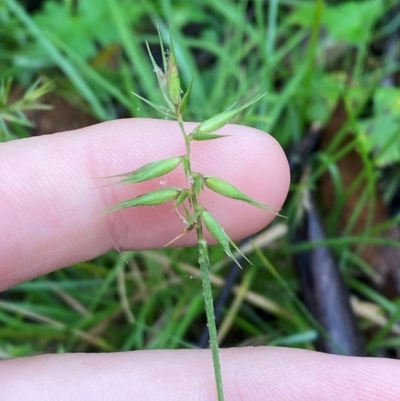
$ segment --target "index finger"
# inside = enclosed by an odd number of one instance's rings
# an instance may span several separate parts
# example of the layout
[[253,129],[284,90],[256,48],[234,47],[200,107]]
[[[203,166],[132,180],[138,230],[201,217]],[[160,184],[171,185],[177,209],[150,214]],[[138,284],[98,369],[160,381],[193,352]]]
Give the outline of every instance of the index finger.
[[[185,147],[177,123],[172,121],[143,119],[128,119],[107,122],[73,131],[5,143],[0,146],[0,181],[2,194],[0,198],[0,260],[1,289],[68,265],[93,258],[113,248],[124,249],[145,249],[162,247],[184,229],[181,222],[171,211],[172,204],[129,209],[106,215],[97,212],[116,203],[164,185],[185,186],[184,173],[178,169],[163,177],[163,181],[157,180],[126,186],[111,186],[99,188],[104,182],[98,178],[131,171],[148,162],[185,154]],[[287,161],[283,151],[275,139],[260,131],[244,126],[228,125],[219,131],[232,136],[214,141],[195,143],[192,150],[193,170],[214,175],[228,181],[253,198],[279,210],[287,194],[289,183],[289,171]],[[249,205],[211,193],[206,193],[202,200],[232,238],[239,239],[260,230],[273,219],[274,215]],[[184,246],[194,244],[194,236],[181,238],[175,245]],[[189,129],[194,127],[193,123],[187,123]]]

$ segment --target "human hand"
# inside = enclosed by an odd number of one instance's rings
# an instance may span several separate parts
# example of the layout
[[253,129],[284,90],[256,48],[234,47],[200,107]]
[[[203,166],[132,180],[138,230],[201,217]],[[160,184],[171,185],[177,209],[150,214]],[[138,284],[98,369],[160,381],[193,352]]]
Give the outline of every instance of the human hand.
[[[170,205],[125,210],[106,215],[97,212],[120,201],[154,189],[155,183],[143,183],[132,186],[114,186],[92,189],[101,183],[93,177],[107,176],[132,170],[148,162],[185,153],[176,123],[162,120],[130,119],[109,122],[70,132],[0,144],[0,255],[0,290],[68,265],[97,256],[115,247],[119,249],[160,248],[182,230],[181,222],[170,211]],[[0,362],[0,401],[29,400],[97,400],[216,400],[212,360],[209,350],[164,350],[103,354],[81,354],[47,355]],[[400,400],[400,365],[398,361],[373,358],[342,357],[300,350],[266,347],[221,349],[221,359],[226,401],[243,400]],[[251,128],[238,126],[226,126],[221,131],[231,134],[231,138],[193,145],[194,170],[218,176],[230,182],[258,201],[280,208],[287,193],[289,182],[289,171],[284,153],[274,139]],[[273,216],[249,205],[208,193],[202,203],[210,209],[232,238],[238,239],[257,231],[269,223]],[[182,172],[174,171],[167,177],[176,186],[185,181]],[[194,244],[194,236],[186,236],[174,244],[182,246]]]

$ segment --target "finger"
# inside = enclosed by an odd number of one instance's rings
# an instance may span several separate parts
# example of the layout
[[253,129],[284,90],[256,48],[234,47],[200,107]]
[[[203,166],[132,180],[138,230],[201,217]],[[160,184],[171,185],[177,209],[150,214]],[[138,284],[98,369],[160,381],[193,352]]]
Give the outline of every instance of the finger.
[[[131,171],[151,161],[185,154],[184,142],[176,122],[144,119],[127,119],[103,123],[75,131],[5,143],[0,146],[0,182],[2,194],[0,198],[0,252],[2,256],[0,263],[1,289],[35,276],[99,255],[114,247],[121,249],[160,248],[183,230],[183,224],[175,213],[171,213],[172,204],[123,210],[107,215],[99,212],[116,203],[166,185],[186,186],[182,169],[178,169],[159,180],[126,186],[102,186],[110,181],[98,178]],[[269,135],[248,127],[229,125],[220,130],[231,137],[207,142],[193,143],[192,157],[194,170],[226,179],[256,200],[280,208],[287,194],[289,182],[289,172],[286,158],[279,144]],[[264,227],[274,217],[271,213],[209,192],[201,200],[235,239],[254,233]],[[194,236],[181,239],[176,245],[194,244]],[[194,124],[187,124],[189,130]]]
[[[78,354],[48,355],[0,362],[0,386],[3,401],[25,401],[46,400],[69,401],[136,400],[159,401],[217,400],[210,352],[206,350],[191,350],[163,351],[142,351],[108,354]],[[296,400],[363,401],[396,401],[400,399],[400,362],[392,360],[336,356],[302,350],[259,347],[221,350],[221,361],[226,399],[230,401],[292,401]]]

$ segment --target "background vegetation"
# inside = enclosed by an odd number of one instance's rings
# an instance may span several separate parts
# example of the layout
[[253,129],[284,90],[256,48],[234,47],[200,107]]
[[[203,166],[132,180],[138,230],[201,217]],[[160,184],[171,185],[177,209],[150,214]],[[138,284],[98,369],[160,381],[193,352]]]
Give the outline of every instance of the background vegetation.
[[[43,119],[47,119],[53,131],[75,128],[68,125],[60,126],[60,113],[67,113],[84,125],[125,116],[160,117],[131,94],[132,90],[157,103],[162,101],[145,47],[146,40],[158,55],[157,23],[167,44],[171,27],[175,40],[174,45],[183,83],[187,86],[194,70],[198,70],[192,93],[196,107],[189,107],[189,118],[197,122],[258,93],[268,92],[240,122],[272,133],[285,149],[292,166],[293,184],[283,211],[287,219],[277,218],[272,225],[241,246],[254,264],[238,272],[218,246],[212,249],[213,277],[216,298],[222,293],[220,333],[222,347],[263,344],[330,350],[323,342],[335,336],[324,315],[308,308],[307,295],[313,292],[304,279],[304,258],[312,269],[314,251],[323,249],[328,252],[320,263],[333,263],[346,282],[336,300],[350,301],[360,329],[355,340],[361,353],[398,357],[400,349],[400,280],[397,236],[400,172],[400,132],[399,45],[400,14],[396,1],[372,0],[357,1],[249,0],[158,0],[83,0],[45,0],[41,2],[0,0],[0,136],[3,141],[45,133]],[[114,252],[22,284],[0,294],[0,357],[5,358],[51,352],[104,351],[205,346],[205,321],[196,249],[174,249],[160,251]],[[321,211],[326,235],[314,236],[310,228],[310,194],[317,199],[317,208]],[[56,107],[44,112],[42,102]],[[37,122],[33,129],[29,121]]]

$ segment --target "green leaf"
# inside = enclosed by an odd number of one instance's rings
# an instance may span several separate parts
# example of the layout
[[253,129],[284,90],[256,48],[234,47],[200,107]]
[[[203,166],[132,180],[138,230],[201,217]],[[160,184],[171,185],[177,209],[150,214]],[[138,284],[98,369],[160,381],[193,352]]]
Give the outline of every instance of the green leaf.
[[368,42],[374,25],[382,12],[383,2],[379,0],[371,0],[369,1],[349,1],[327,7],[324,11],[323,18],[323,23],[326,27],[328,32],[333,39],[337,41],[341,41],[354,44],[356,46],[360,46]]
[[193,134],[198,133],[211,133],[224,126],[234,117],[240,112],[259,100],[267,93],[265,93],[256,96],[248,102],[237,108],[223,112],[214,116],[197,126],[193,132]]
[[243,253],[239,249],[230,238],[225,231],[218,222],[205,208],[202,212],[202,219],[204,223],[208,230],[211,234],[222,246],[226,254],[235,261],[238,266],[241,267],[240,263],[238,261],[233,254],[231,250],[230,246],[233,246],[239,253],[245,259],[250,263],[251,263]]
[[251,198],[242,192],[237,188],[231,184],[219,178],[207,176],[203,176],[203,180],[205,185],[210,189],[215,192],[227,197],[246,202],[252,205],[266,210],[271,211],[275,214],[277,214],[271,207],[265,204],[256,201]]
[[178,198],[182,191],[182,188],[169,187],[171,188],[166,188],[155,190],[139,196],[127,201],[121,202],[105,210],[106,213],[117,211],[121,209],[139,206],[153,206],[161,204],[166,203],[173,200]]
[[166,174],[177,168],[183,159],[180,157],[174,157],[149,163],[143,166],[138,169],[131,172],[104,178],[123,177],[127,177],[122,180],[117,182],[116,184],[130,184],[137,183],[157,178]]
[[360,138],[366,148],[367,152],[373,153],[375,164],[381,167],[400,162],[400,144],[398,139],[400,134],[400,89],[393,87],[382,87],[376,89],[373,98],[374,106],[373,108],[374,112],[373,117],[368,118],[358,122]]
[[190,139],[198,141],[202,141],[215,139],[222,138],[230,136],[231,135],[219,135],[212,133],[193,133],[189,135],[189,139]]
[[167,60],[165,54],[165,50],[163,42],[159,25],[157,25],[157,29],[159,40],[161,50],[161,54],[163,62],[163,65],[164,71],[167,71]]

